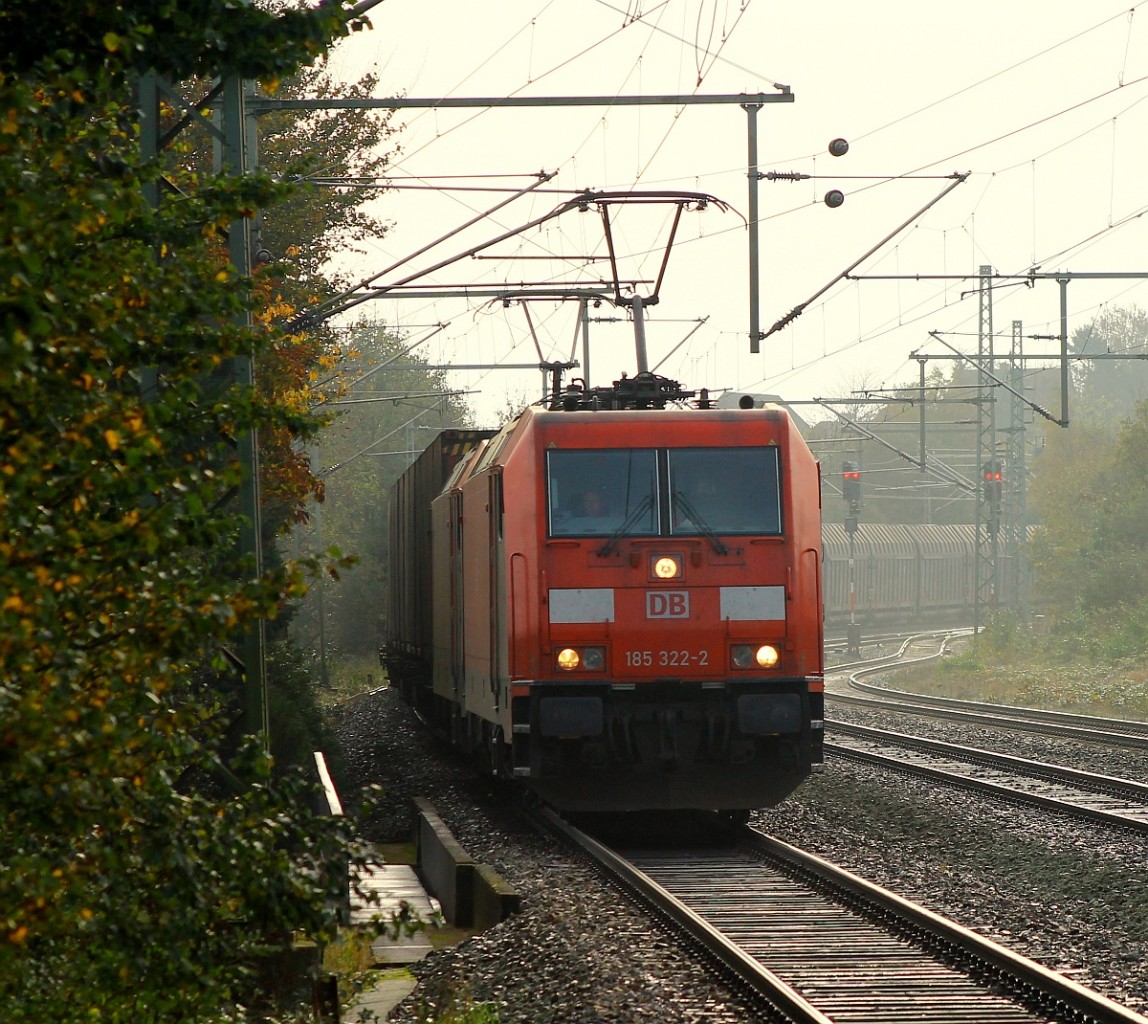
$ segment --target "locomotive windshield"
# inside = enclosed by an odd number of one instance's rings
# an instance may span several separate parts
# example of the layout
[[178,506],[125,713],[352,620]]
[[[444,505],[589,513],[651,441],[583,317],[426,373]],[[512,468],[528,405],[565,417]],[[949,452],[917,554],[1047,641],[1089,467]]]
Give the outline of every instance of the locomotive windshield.
[[778,449],[774,447],[706,449],[668,449],[668,480],[671,532],[675,535],[707,533],[730,534],[776,535],[781,532],[780,497],[778,483]]
[[552,451],[548,452],[548,493],[551,536],[610,535],[624,526],[626,535],[648,536],[657,534],[657,516],[658,471],[656,451],[652,449],[630,449],[626,450],[598,450]]
[[548,509],[551,537],[623,534],[629,536],[741,534],[774,536],[781,532],[778,456],[777,446],[750,448],[696,448],[601,450],[552,450],[547,453]]

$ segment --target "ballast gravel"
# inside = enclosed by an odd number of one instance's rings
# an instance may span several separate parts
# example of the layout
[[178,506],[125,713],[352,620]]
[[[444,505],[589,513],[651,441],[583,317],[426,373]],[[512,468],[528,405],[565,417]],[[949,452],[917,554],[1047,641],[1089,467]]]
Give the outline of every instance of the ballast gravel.
[[[412,965],[419,986],[388,1018],[401,1024],[429,1021],[446,1007],[490,1003],[500,1024],[598,1024],[647,1021],[719,1024],[761,1022],[761,1008],[677,948],[672,936],[562,844],[531,829],[509,807],[505,796],[443,751],[391,689],[383,689],[351,699],[333,716],[346,770],[339,787],[346,795],[371,784],[381,785],[385,798],[363,826],[366,838],[381,843],[409,840],[412,796],[428,798],[468,854],[498,871],[522,896],[522,911],[499,925]],[[1148,1012],[1148,884],[1145,840],[832,758],[822,771],[779,807],[753,814],[754,827],[848,868],[1143,1013]],[[1071,764],[1061,745],[1042,740],[1025,756]],[[884,715],[884,726],[910,733],[921,720]],[[961,742],[960,729],[928,722],[927,732]],[[978,736],[977,745],[1001,744],[999,734]],[[1079,759],[1094,766],[1098,755],[1090,747]],[[882,724],[883,713],[864,713],[866,723]],[[1135,768],[1121,752],[1120,766]]]

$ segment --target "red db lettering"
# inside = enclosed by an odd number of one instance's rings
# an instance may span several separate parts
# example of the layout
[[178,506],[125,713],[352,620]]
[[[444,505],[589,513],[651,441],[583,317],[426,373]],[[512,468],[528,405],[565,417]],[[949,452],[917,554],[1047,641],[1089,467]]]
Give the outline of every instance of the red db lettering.
[[688,592],[649,591],[646,596],[646,610],[647,618],[689,618]]

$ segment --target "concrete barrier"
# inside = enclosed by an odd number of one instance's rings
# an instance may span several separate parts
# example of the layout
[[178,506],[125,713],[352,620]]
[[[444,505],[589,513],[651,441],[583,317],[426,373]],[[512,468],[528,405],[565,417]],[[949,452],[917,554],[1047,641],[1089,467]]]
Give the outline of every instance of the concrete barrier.
[[447,921],[459,927],[480,930],[493,926],[520,909],[521,901],[516,891],[490,866],[476,863],[457,841],[429,802],[422,798],[414,798],[414,838],[417,849],[417,870],[423,883],[439,902]]
[[521,898],[518,892],[489,865],[477,864],[475,872],[473,899],[472,926],[475,930],[482,931],[499,923],[521,909]]
[[[316,750],[313,754],[317,781],[313,809],[318,817],[339,818],[344,817],[344,810],[327,766],[324,753]],[[349,923],[351,914],[350,891],[350,874],[349,863],[344,860],[341,866],[342,879],[340,886],[342,897],[336,907],[339,924],[344,925]]]
[[475,863],[456,840],[429,802],[421,798],[414,798],[415,820],[415,841],[417,849],[417,870],[424,884],[438,900],[447,921],[462,928],[470,928],[473,911],[473,894]]

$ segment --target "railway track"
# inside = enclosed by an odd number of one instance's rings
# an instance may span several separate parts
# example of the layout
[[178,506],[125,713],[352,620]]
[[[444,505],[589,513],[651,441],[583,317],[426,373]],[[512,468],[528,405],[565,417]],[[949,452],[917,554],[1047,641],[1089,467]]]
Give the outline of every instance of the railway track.
[[891,1024],[952,1024],[1028,1024],[1068,1020],[1098,1024],[1148,1024],[1147,1018],[993,942],[816,857],[750,829],[740,830],[728,845],[689,849],[614,849],[545,811],[546,824],[582,849],[592,861],[654,911],[674,925],[784,1019],[803,1024]]
[[910,693],[863,681],[863,677],[907,665],[935,659],[943,655],[954,637],[968,635],[967,631],[919,634],[906,638],[895,652],[875,659],[838,666],[827,672],[827,696],[838,704],[953,720],[984,727],[1009,729],[1088,741],[1133,749],[1148,749],[1148,723],[1122,719],[1115,719]]
[[832,721],[828,730],[835,739],[826,743],[826,752],[836,756],[874,763],[900,772],[939,780],[1110,825],[1148,834],[1148,786],[1142,783],[965,746],[921,738],[867,726]]
[[[1072,816],[1144,833],[1148,831],[1148,785],[1137,782],[976,748],[858,724],[827,720],[827,754],[880,765],[886,768],[1051,809]],[[949,642],[950,636],[930,634],[905,639],[896,652],[860,665],[844,666],[831,693],[835,702],[872,709],[955,720],[984,727],[1042,733],[1053,736],[1135,748],[1148,746],[1148,724],[912,694],[860,681],[861,677],[898,665],[940,657]],[[842,678],[847,672],[847,687],[882,695],[878,697],[858,697],[842,689]]]

